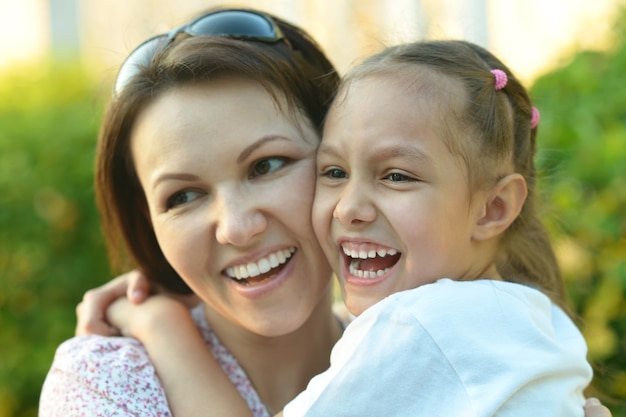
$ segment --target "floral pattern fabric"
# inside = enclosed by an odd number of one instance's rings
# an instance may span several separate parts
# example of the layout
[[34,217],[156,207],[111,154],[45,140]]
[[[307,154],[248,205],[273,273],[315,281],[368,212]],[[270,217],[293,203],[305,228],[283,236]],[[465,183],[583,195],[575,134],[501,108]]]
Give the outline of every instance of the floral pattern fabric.
[[[92,335],[75,337],[61,344],[57,350],[53,363],[44,383],[41,394],[39,412],[39,417],[128,416],[136,416],[171,417],[172,415],[162,386],[145,348],[137,339],[122,337],[105,337]],[[244,371],[233,356],[217,338],[205,318],[203,305],[190,310],[194,321],[198,327],[207,346],[247,403],[254,417],[266,417],[270,416]]]

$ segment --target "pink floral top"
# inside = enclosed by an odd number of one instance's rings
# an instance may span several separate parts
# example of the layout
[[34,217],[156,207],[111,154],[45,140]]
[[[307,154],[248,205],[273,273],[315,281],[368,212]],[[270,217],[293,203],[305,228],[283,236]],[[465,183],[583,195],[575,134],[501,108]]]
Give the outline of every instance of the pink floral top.
[[[73,338],[63,343],[57,350],[52,366],[43,385],[40,401],[39,417],[118,416],[172,416],[162,385],[143,345],[134,338],[91,336],[83,336]],[[253,387],[244,371],[229,351],[221,344],[205,319],[203,305],[199,306],[191,310],[192,317],[200,330],[207,346],[243,397],[255,417],[269,417],[270,415]]]

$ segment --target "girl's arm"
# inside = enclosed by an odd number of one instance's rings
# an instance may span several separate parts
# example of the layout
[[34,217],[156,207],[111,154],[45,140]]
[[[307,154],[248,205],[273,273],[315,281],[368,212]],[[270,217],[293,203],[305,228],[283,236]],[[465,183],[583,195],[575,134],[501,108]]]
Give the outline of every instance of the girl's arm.
[[[76,308],[77,322],[75,332],[77,336],[96,334],[104,336],[116,336],[120,335],[119,329],[107,322],[105,317],[107,308],[117,299],[126,296],[133,304],[140,304],[152,293],[166,293],[153,286],[141,271],[132,270],[117,277],[99,287],[91,289],[84,294],[83,299]],[[178,300],[190,308],[198,304],[199,300],[196,295],[187,295],[169,294],[169,296]]]
[[169,405],[174,416],[179,417],[204,416],[232,416],[251,417],[252,413],[236,389],[207,348],[186,307],[182,304],[164,296],[152,296],[139,305],[133,304],[126,299],[120,299],[114,302],[107,311],[107,320],[119,329],[123,335],[137,338],[144,344],[165,390]]

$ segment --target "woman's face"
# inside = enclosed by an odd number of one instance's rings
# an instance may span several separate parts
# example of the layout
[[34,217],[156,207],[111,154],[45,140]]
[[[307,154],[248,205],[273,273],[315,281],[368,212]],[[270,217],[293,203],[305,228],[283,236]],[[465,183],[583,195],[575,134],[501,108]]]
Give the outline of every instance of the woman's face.
[[131,148],[136,170],[148,203],[150,218],[163,253],[173,267],[208,307],[230,322],[257,334],[275,336],[288,333],[299,328],[328,291],[331,271],[312,230],[311,211],[315,182],[315,153],[319,138],[304,119],[295,122],[293,115],[285,114],[287,105],[281,96],[282,111],[263,87],[249,79],[223,78],[217,81],[171,89],[158,98],[141,113],[135,124],[131,137]]

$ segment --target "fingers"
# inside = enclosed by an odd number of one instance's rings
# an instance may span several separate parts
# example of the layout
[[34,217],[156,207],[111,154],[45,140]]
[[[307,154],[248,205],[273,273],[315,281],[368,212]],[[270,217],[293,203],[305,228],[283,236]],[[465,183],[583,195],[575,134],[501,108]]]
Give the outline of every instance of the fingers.
[[613,417],[609,409],[601,404],[601,402],[596,398],[588,398],[584,406],[585,413],[585,417]]
[[128,278],[128,285],[126,293],[127,298],[134,304],[139,304],[143,302],[149,296],[150,292],[150,284],[148,280],[142,272],[138,271],[132,271],[127,274]]
[[119,335],[119,331],[115,327],[111,326],[105,322],[103,317],[99,317],[96,309],[94,313],[94,308],[90,301],[82,301],[76,306],[77,324],[75,330],[75,336],[81,336],[95,334],[105,336],[115,336]]
[[119,335],[118,329],[108,323],[105,318],[105,314],[106,310],[111,303],[118,298],[125,296],[128,285],[128,281],[135,272],[133,271],[120,276],[97,288],[87,291],[78,305],[76,309],[77,321],[75,332],[77,336],[92,334],[97,334],[105,336],[112,336]]
[[174,293],[154,285],[151,285],[146,276],[139,271],[133,271],[127,274],[128,278],[128,284],[127,297],[132,303],[137,304],[143,303],[151,294],[164,294],[180,302],[188,308],[194,308],[201,300],[194,294],[187,295]]

